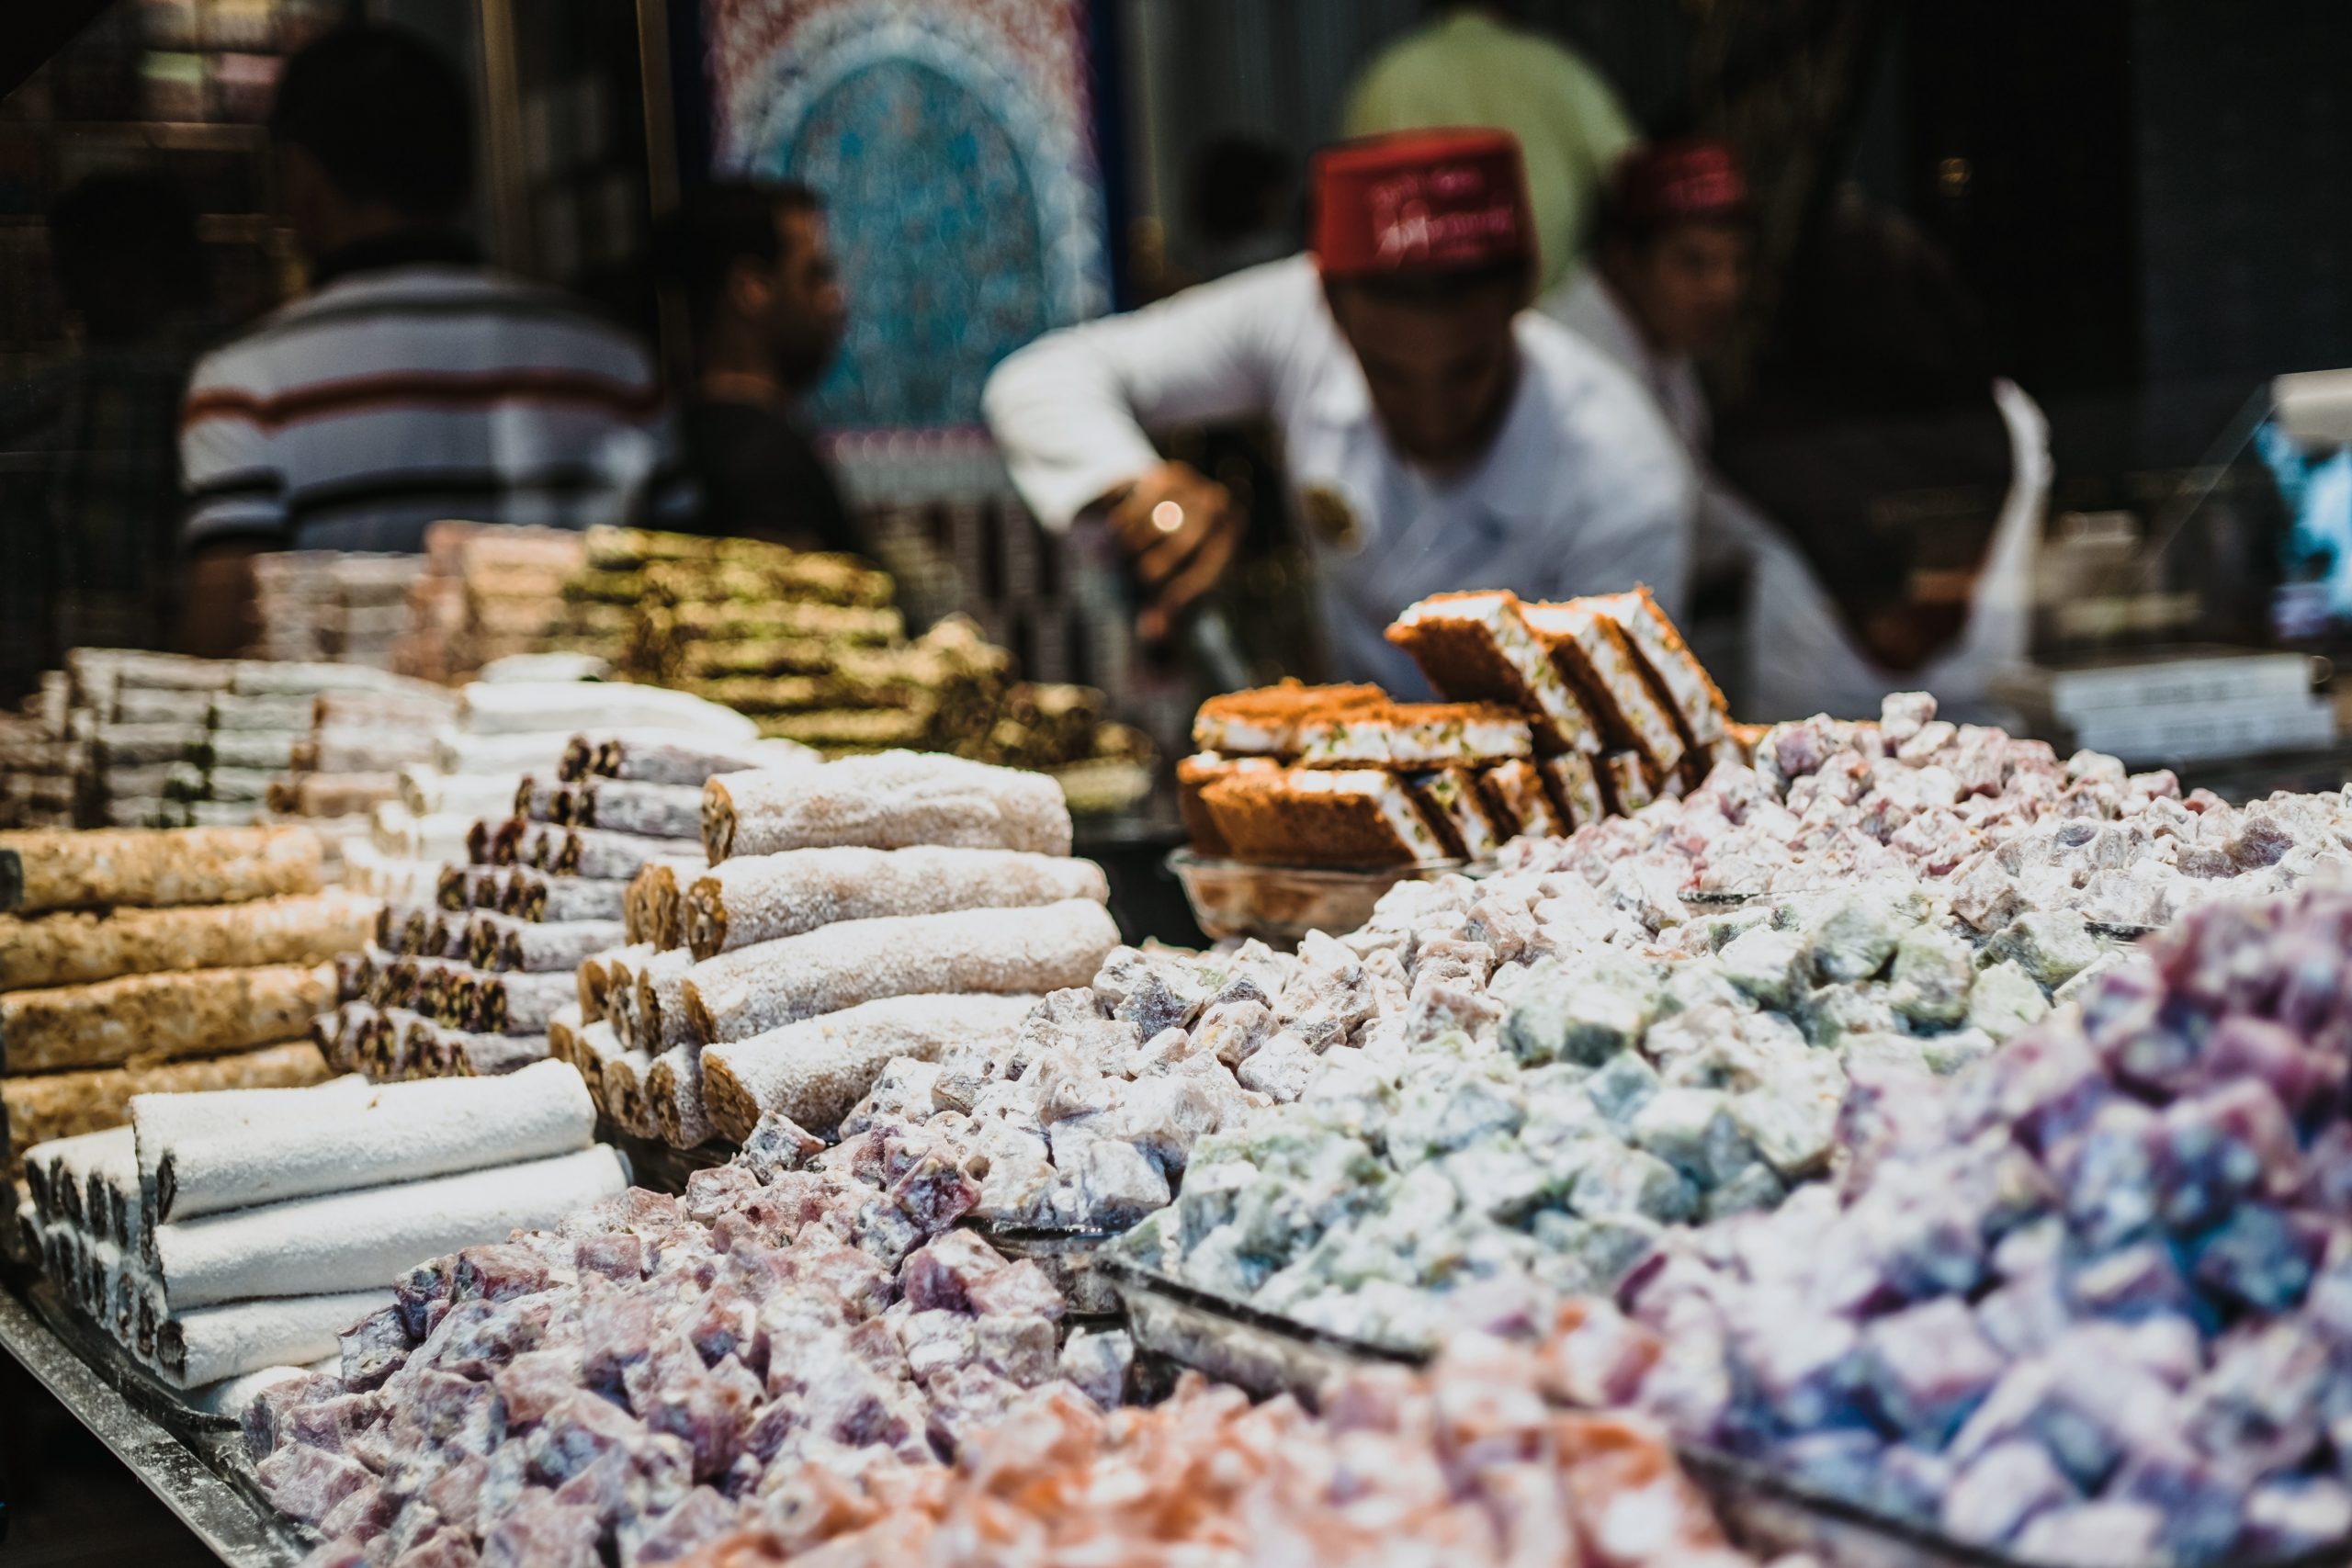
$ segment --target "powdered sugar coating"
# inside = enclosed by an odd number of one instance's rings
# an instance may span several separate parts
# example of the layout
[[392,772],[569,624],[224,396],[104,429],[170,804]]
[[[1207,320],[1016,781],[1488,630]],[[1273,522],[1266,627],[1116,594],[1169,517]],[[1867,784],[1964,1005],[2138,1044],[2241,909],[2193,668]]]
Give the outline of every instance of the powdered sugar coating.
[[1107,902],[1107,882],[1101,868],[1086,861],[1011,851],[922,845],[890,851],[848,846],[809,849],[728,860],[692,882],[684,896],[683,935],[696,958],[709,958],[763,942],[798,935],[841,920],[940,913],[979,908],[1036,907],[1076,898]]
[[831,1128],[867,1093],[879,1071],[897,1056],[932,1062],[951,1043],[984,1050],[1010,1039],[1036,999],[1030,996],[918,994],[888,998],[787,1025],[744,1040],[709,1046],[703,1058],[707,1107],[719,1131],[740,1143],[764,1114],[776,1112],[805,1127]]
[[716,776],[704,786],[703,829],[707,852],[714,864],[734,855],[843,845],[887,849],[929,844],[1016,850],[1048,855],[1069,854],[1073,830],[1061,787],[1046,775],[1000,768],[942,754],[889,751],[872,756],[848,758],[821,767]]
[[840,922],[815,931],[749,947],[696,964],[687,978],[687,1004],[698,1038],[707,1043],[744,1038],[795,1021],[882,998],[929,992],[1036,993],[1085,985],[1120,938],[1107,910],[1088,899],[1072,899],[1036,908],[978,910]]

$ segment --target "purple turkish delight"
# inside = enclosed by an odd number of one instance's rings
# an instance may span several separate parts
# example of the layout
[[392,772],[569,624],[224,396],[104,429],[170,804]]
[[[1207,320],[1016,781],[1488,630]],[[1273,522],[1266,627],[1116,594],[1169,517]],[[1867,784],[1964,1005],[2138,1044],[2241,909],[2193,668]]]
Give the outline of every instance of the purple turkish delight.
[[1955,1540],[1975,1546],[1996,1548],[2008,1543],[2038,1515],[2078,1502],[2079,1495],[2041,1446],[2028,1438],[2015,1438],[1990,1446],[1961,1469],[1940,1508],[1940,1528]]
[[2325,1243],[2324,1232],[2315,1225],[2265,1204],[2243,1202],[2224,1221],[2193,1246],[2193,1276],[2200,1286],[2262,1313],[2283,1311],[2300,1300],[2305,1292]]
[[1938,1447],[1992,1387],[2006,1366],[2000,1352],[1982,1336],[1967,1306],[1957,1297],[1941,1297],[1917,1307],[1871,1322],[1862,1332],[1871,1388],[1882,1414],[1906,1438]]
[[305,1525],[317,1526],[343,1499],[374,1482],[371,1473],[355,1460],[320,1449],[298,1443],[284,1445],[257,1466],[257,1475],[264,1491],[275,1507]]
[[2302,1164],[2292,1122],[2278,1097],[2262,1081],[2248,1079],[2223,1084],[2194,1098],[2177,1100],[2164,1111],[2159,1160],[2164,1220],[2177,1231],[2199,1230],[2222,1216],[2242,1199],[2257,1192],[2274,1201],[2290,1196],[2302,1182]]
[[2085,1262],[2074,1271],[2070,1282],[2075,1300],[2085,1312],[2122,1321],[2191,1310],[2190,1291],[2177,1264],[2172,1249],[2161,1241],[2146,1241]]
[[550,1407],[581,1386],[582,1360],[579,1352],[569,1348],[525,1351],[497,1371],[492,1379],[505,1404],[507,1422],[513,1429],[529,1426],[540,1420]]
[[415,1266],[393,1283],[395,1305],[399,1308],[406,1333],[412,1341],[421,1341],[432,1332],[447,1308],[453,1285],[454,1259],[444,1258]]
[[2255,1488],[2245,1500],[2243,1517],[2242,1549],[2248,1557],[2261,1559],[2282,1557],[2352,1537],[2352,1493],[2335,1480],[2324,1477],[2306,1477],[2269,1482]]
[[484,1540],[480,1559],[481,1568],[600,1568],[598,1543],[605,1531],[596,1513],[589,1507],[559,1503],[550,1493],[528,1492],[492,1528]]
[[405,1317],[397,1303],[374,1314],[341,1336],[341,1374],[345,1386],[355,1391],[377,1388],[407,1361],[413,1343],[407,1332]]
[[453,1299],[458,1300],[478,1299],[500,1302],[546,1290],[550,1276],[546,1263],[526,1247],[509,1244],[494,1244],[464,1248],[457,1256],[453,1275]]
[[2062,1186],[2068,1222],[2084,1245],[2095,1252],[2103,1252],[2134,1240],[2153,1227],[2157,1217],[2157,1115],[2134,1100],[2112,1098],[2098,1105],[2085,1128],[2049,1149],[2044,1164]]
[[2167,1561],[2163,1550],[2164,1513],[2154,1506],[2134,1503],[2092,1503],[2044,1512],[2028,1523],[2015,1543],[2016,1554],[2029,1561],[2065,1565],[2069,1568],[2143,1568],[2146,1564]]

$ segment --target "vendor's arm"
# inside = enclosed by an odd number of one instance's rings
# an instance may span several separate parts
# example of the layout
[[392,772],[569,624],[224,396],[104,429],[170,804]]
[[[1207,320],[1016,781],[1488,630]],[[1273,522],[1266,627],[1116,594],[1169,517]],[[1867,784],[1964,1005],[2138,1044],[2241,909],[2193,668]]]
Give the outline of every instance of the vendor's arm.
[[[1648,400],[1627,383],[1621,397],[1597,388],[1580,399],[1562,443],[1561,486],[1553,521],[1556,543],[1543,596],[1555,598],[1623,591],[1645,582],[1669,615],[1681,619],[1687,606],[1699,489],[1698,479],[1680,443]],[[1610,379],[1623,379],[1611,366]]]
[[990,376],[983,399],[986,416],[1019,490],[1043,526],[1060,532],[1080,513],[1116,497],[1161,465],[1144,427],[1230,418],[1272,411],[1282,356],[1301,309],[1320,310],[1311,263],[1295,258],[1249,270],[1189,290],[1134,312],[1051,333],[1004,360]]

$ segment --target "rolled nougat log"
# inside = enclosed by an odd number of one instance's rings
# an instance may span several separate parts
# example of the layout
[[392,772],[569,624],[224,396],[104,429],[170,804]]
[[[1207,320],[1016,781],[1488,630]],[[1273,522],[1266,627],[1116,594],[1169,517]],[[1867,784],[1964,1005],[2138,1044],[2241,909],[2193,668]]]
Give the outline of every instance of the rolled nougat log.
[[663,1141],[679,1149],[693,1149],[709,1141],[716,1131],[706,1111],[699,1047],[680,1043],[654,1058],[645,1075],[645,1095],[650,1118]]
[[493,824],[479,825],[488,829],[488,863],[502,867],[544,868],[548,864],[566,834],[562,830],[516,816]]
[[163,1207],[159,1193],[160,1171],[164,1153],[185,1143],[245,1136],[254,1128],[300,1123],[311,1117],[334,1114],[364,1107],[374,1100],[376,1089],[364,1078],[353,1074],[301,1089],[259,1088],[203,1092],[149,1092],[134,1096],[126,1111],[133,1136],[137,1183],[146,1213],[153,1215]]
[[606,1117],[626,1134],[650,1139],[660,1137],[660,1129],[652,1119],[646,1080],[653,1058],[642,1049],[627,1049],[602,1059],[598,1100]]
[[394,773],[331,774],[309,772],[274,782],[269,790],[268,806],[280,815],[328,818],[366,816],[375,806],[398,799],[399,781]]
[[416,816],[452,815],[502,818],[508,814],[523,776],[519,773],[446,774],[428,763],[419,762],[400,769],[401,804]]
[[442,866],[435,882],[435,901],[444,911],[466,911],[498,908],[503,901],[507,874],[499,868],[479,864],[451,864]]
[[475,967],[487,970],[571,974],[582,961],[618,944],[624,938],[623,924],[616,920],[589,920],[549,923],[528,921],[496,913],[476,912],[469,917],[467,955]]
[[170,1315],[155,1325],[153,1357],[168,1382],[187,1390],[274,1367],[304,1365],[334,1354],[342,1333],[391,1303],[394,1296],[387,1288],[321,1294],[308,1294],[235,1302]]
[[645,739],[606,739],[596,746],[582,775],[629,782],[700,788],[711,776],[761,769],[775,769],[815,764],[821,760],[814,750],[787,742],[752,741],[739,747],[721,748],[684,741],[672,742]]
[[1036,907],[1075,897],[1107,902],[1107,883],[1102,870],[1091,862],[1011,851],[963,849],[926,845],[891,851],[850,847],[803,850],[762,856],[740,856],[711,867],[689,884],[683,897],[681,937],[698,960],[760,942],[804,933],[837,921],[989,908]]
[[314,698],[311,709],[311,726],[319,731],[342,733],[383,730],[424,731],[426,756],[431,754],[431,732],[452,721],[457,706],[454,695],[429,687],[398,692],[322,692]]
[[747,947],[696,964],[687,976],[684,1000],[698,1039],[706,1043],[746,1038],[801,1020],[886,997],[922,993],[1028,994],[1087,986],[1119,938],[1105,908],[1090,900],[1074,899],[1035,908],[993,909],[845,921],[806,934]]
[[1010,1041],[1037,999],[1026,995],[910,995],[884,998],[791,1024],[749,1039],[706,1047],[700,1057],[705,1106],[719,1134],[741,1144],[765,1114],[774,1111],[808,1128],[831,1130],[870,1091],[876,1077],[891,1059],[903,1055],[933,1061],[948,1044]]
[[438,1081],[379,1087],[365,1098],[322,1109],[304,1098],[280,1101],[234,1129],[179,1137],[156,1149],[155,1213],[161,1222],[177,1222],[235,1209],[533,1160],[586,1148],[594,1140],[594,1106],[578,1072],[560,1063],[543,1063],[492,1082]]
[[628,947],[609,949],[582,961],[576,974],[577,1001],[582,1015],[582,1026],[595,1023],[605,1016],[608,996],[615,980],[613,967],[616,964],[630,966],[651,956],[654,950],[649,945],[640,944]]
[[0,910],[30,913],[62,909],[238,903],[283,895],[314,893],[322,887],[324,844],[315,831],[302,827],[67,832],[0,832]]
[[320,728],[294,746],[290,765],[293,772],[334,774],[398,774],[408,765],[429,761],[435,751],[430,733],[421,729],[386,728],[358,730]]
[[540,776],[526,775],[518,783],[512,804],[512,813],[514,818],[538,823],[571,825],[569,818],[557,816],[559,799],[567,794],[566,786]]
[[338,1072],[356,1071],[357,1032],[361,1020],[376,1012],[372,1004],[352,999],[313,1019],[309,1036],[329,1066]]
[[665,857],[648,863],[630,882],[623,916],[628,927],[629,941],[650,942],[661,950],[684,946],[682,931],[683,886],[709,869],[706,861],[698,855]]
[[625,1189],[627,1168],[614,1150],[596,1146],[545,1159],[250,1208],[154,1227],[156,1261],[165,1294],[175,1313],[224,1302],[283,1294],[299,1287],[320,1292],[365,1288],[374,1281],[394,1279],[417,1261],[506,1236],[513,1229],[550,1227],[570,1213]]
[[578,1066],[582,1058],[578,1036],[585,1025],[580,1006],[576,1001],[558,1010],[550,1018],[548,1030],[548,1055],[554,1059]]
[[896,751],[847,759],[815,768],[723,775],[704,785],[703,834],[707,856],[715,865],[729,857],[835,846],[895,849],[922,844],[1022,851],[1057,857],[1069,853],[1072,829],[1064,795],[1051,778],[943,755]]
[[219,1053],[301,1035],[313,1017],[334,1004],[335,986],[333,965],[321,964],[211,969],[129,976],[85,985],[0,995],[0,1069],[12,1074],[82,1069]]
[[199,723],[107,724],[97,726],[92,739],[93,753],[102,769],[135,768],[176,762],[204,742],[208,733],[204,725]]
[[126,909],[105,915],[64,911],[28,919],[0,916],[0,990],[83,984],[134,974],[324,961],[363,943],[375,922],[376,901],[339,891],[284,897],[239,905],[160,909]]
[[561,832],[560,844],[550,855],[544,867],[560,874],[605,879],[628,879],[651,862],[692,851],[693,841],[659,839],[585,828]]
[[468,1033],[455,1041],[451,1071],[458,1077],[481,1078],[503,1077],[548,1061],[552,1055],[550,1035],[507,1035]]
[[262,693],[243,694],[228,692],[214,695],[209,707],[209,720],[211,729],[226,731],[310,731],[313,722],[313,694],[306,693]]
[[209,733],[201,752],[213,770],[232,769],[275,773],[288,770],[300,737],[275,731],[228,731]]
[[132,1095],[150,1092],[176,1093],[221,1089],[295,1087],[320,1082],[329,1075],[316,1047],[305,1038],[241,1054],[136,1069],[105,1069],[20,1078],[0,1078],[0,1161],[14,1166],[8,1155],[41,1142],[122,1123]]
[[695,840],[700,836],[702,793],[700,785],[679,785],[594,778],[563,787],[558,807],[559,819],[576,825],[650,837]]
[[555,1011],[576,998],[576,979],[569,970],[551,974],[511,973],[479,976],[474,984],[471,1004],[464,1010],[463,1026],[473,1032],[514,1035],[544,1035]]
[[635,978],[635,1016],[639,1037],[637,1043],[657,1055],[673,1047],[695,1041],[684,997],[684,982],[695,960],[683,947],[658,952],[637,969]]
[[597,1103],[600,1111],[609,1117],[611,1111],[605,1102],[603,1086],[604,1065],[613,1058],[625,1054],[625,1048],[608,1022],[596,1021],[584,1024],[576,1036],[577,1064]]
[[626,920],[626,899],[630,884],[626,880],[553,875],[518,867],[506,874],[505,888],[500,903],[501,911],[527,921],[556,923],[583,920]]

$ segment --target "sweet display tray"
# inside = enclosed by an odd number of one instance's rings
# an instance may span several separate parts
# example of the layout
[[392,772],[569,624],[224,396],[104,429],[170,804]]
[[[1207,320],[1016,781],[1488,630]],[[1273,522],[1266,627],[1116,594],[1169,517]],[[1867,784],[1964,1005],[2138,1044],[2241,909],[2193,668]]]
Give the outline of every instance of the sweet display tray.
[[[1263,1396],[1289,1393],[1312,1408],[1332,1378],[1375,1365],[1426,1367],[1429,1356],[1338,1336],[1169,1279],[1115,1254],[1104,1254],[1093,1265],[1123,1302],[1139,1356],[1195,1370]],[[1819,1568],[2089,1568],[2093,1565],[2034,1563],[1968,1545],[1794,1482],[1753,1461],[1710,1447],[1680,1443],[1675,1446],[1684,1468],[1709,1496],[1734,1541],[1762,1560],[1790,1553],[1806,1553]],[[2345,1568],[2352,1563],[2352,1537],[2289,1557],[2232,1562],[2229,1568]]]
[[129,1363],[92,1328],[75,1335],[74,1316],[43,1283],[34,1282],[18,1293],[0,1289],[0,1349],[14,1359],[88,1429],[217,1556],[233,1568],[291,1568],[314,1543],[266,1503],[235,1425],[195,1410]]

